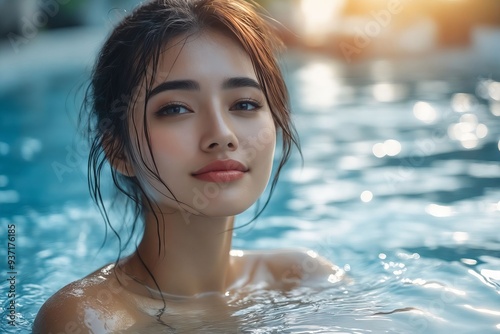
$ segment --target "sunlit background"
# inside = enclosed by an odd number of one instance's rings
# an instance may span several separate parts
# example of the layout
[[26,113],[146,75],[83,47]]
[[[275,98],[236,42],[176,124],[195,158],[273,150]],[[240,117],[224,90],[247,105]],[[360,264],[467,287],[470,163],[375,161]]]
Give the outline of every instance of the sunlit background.
[[[281,58],[290,93],[295,121],[301,140],[305,164],[294,154],[263,217],[251,227],[235,231],[235,248],[309,247],[341,266],[356,282],[310,298],[308,304],[301,295],[297,311],[263,305],[263,332],[272,332],[271,322],[296,316],[295,321],[287,322],[289,330],[367,332],[371,330],[397,333],[500,332],[500,68],[500,0],[262,0],[278,31],[289,49]],[[96,53],[110,29],[140,1],[96,0],[0,0],[0,229],[2,237],[8,223],[17,225],[18,291],[18,328],[5,325],[6,304],[1,305],[0,332],[27,332],[42,302],[63,285],[116,258],[116,246],[112,243],[97,254],[105,233],[102,220],[89,199],[86,183],[87,148],[75,129],[84,86]],[[241,224],[251,219],[253,211],[240,216]],[[306,318],[299,315],[315,313],[317,318]],[[242,313],[253,319],[251,308]],[[382,312],[379,318],[370,316],[375,312]]]

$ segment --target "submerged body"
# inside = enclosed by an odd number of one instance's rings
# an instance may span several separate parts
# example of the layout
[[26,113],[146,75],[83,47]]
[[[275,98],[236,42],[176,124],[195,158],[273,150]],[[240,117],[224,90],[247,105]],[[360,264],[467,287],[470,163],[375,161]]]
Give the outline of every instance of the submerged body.
[[159,291],[146,286],[124,272],[131,258],[122,259],[118,265],[110,264],[80,280],[69,284],[48,300],[40,312],[34,325],[35,333],[81,332],[108,333],[123,331],[132,333],[154,328],[159,330],[172,329],[180,331],[193,331],[216,327],[227,332],[237,332],[239,320],[235,314],[238,310],[238,301],[254,291],[269,290],[285,291],[304,286],[317,288],[329,286],[342,280],[344,276],[344,272],[313,252],[296,250],[268,252],[260,251],[240,251],[232,250],[230,256],[230,269],[225,289],[221,291],[208,292],[188,297],[164,294],[161,296]]

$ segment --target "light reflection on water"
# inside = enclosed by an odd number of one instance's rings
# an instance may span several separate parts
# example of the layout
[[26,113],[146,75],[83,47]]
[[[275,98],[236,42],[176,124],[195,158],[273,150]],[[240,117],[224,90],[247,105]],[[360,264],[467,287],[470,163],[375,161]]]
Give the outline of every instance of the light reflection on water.
[[413,112],[415,117],[425,123],[433,123],[435,122],[437,117],[437,113],[435,109],[432,105],[427,102],[421,101],[417,101],[419,102],[416,102],[413,108]]
[[[380,62],[371,69],[375,83],[358,79],[337,63],[323,59],[301,57],[289,61],[290,90],[296,112],[295,119],[301,137],[305,162],[303,170],[297,155],[284,171],[269,208],[256,224],[235,231],[235,248],[274,248],[307,247],[330,259],[348,272],[349,280],[320,291],[300,290],[289,292],[261,291],[241,300],[234,315],[240,318],[241,333],[302,332],[372,332],[401,333],[490,332],[498,327],[498,294],[500,290],[500,242],[498,233],[500,217],[500,124],[497,111],[499,82],[489,79],[466,78],[459,82],[429,77],[417,82],[398,82],[395,68],[386,76],[379,74],[391,64]],[[12,113],[2,115],[2,132],[0,154],[13,162],[0,168],[0,203],[3,215],[2,227],[14,222],[18,227],[19,269],[19,329],[27,331],[43,301],[65,284],[116,258],[116,239],[100,250],[105,231],[100,216],[89,202],[84,175],[78,165],[57,178],[52,162],[67,164],[67,145],[72,139],[72,128],[58,119],[53,126],[60,139],[54,140],[46,128],[27,118],[18,118],[23,105],[20,95],[6,101]],[[55,106],[38,107],[49,120],[64,107],[54,102],[67,98],[59,86],[50,100]],[[21,126],[29,130],[20,139],[14,128]],[[250,210],[237,220],[243,224],[253,216]],[[0,327],[4,332],[13,333],[11,328]],[[84,165],[85,156],[75,155]],[[6,281],[0,284],[3,292]]]
[[381,82],[373,85],[372,90],[373,97],[380,102],[394,102],[404,100],[407,96],[408,92],[408,88],[405,84],[401,84],[386,82]]

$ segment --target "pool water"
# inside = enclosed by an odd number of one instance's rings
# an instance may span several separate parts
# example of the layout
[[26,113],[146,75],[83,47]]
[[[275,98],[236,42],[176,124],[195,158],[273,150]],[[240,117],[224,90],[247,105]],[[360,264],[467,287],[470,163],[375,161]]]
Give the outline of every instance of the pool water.
[[[219,333],[500,333],[500,88],[498,67],[490,72],[479,73],[464,64],[463,71],[451,70],[446,64],[461,54],[457,50],[428,62],[412,59],[394,61],[376,60],[348,66],[324,56],[296,52],[286,56],[286,72],[304,157],[304,166],[296,153],[284,171],[269,207],[258,221],[235,231],[234,248],[261,249],[303,247],[312,249],[343,268],[349,279],[322,289],[303,288],[290,291],[256,291],[247,296],[228,300],[228,313],[209,319],[188,311],[180,316],[192,320],[191,328],[172,332]],[[111,235],[101,249],[105,231],[102,219],[89,199],[86,186],[86,153],[75,134],[74,121],[81,95],[75,88],[82,80],[84,68],[70,67],[64,71],[44,71],[29,80],[0,85],[0,230],[7,237],[7,225],[15,224],[16,326],[7,324],[10,282],[2,278],[0,286],[2,293],[0,333],[28,333],[38,310],[46,299],[64,285],[115,259],[117,254],[116,242]],[[253,216],[250,209],[237,219],[240,226]],[[2,259],[2,277],[9,271]],[[169,332],[165,327],[146,331]],[[1,255],[6,259],[6,237]]]

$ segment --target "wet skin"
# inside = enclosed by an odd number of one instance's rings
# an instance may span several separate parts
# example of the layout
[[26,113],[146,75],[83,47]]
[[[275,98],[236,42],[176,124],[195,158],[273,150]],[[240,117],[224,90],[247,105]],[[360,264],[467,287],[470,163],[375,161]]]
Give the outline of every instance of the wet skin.
[[[139,90],[138,101],[147,100],[146,108],[140,105],[130,112],[130,131],[133,141],[132,156],[126,157],[114,166],[120,173],[136,177],[148,196],[155,204],[154,212],[145,212],[143,238],[135,252],[115,265],[108,265],[60,290],[44,304],[35,321],[34,333],[66,333],[107,332],[132,330],[153,324],[178,328],[194,322],[186,320],[190,313],[196,321],[213,321],[237,328],[237,318],[230,316],[234,311],[228,302],[256,289],[272,289],[285,290],[300,286],[318,286],[335,283],[342,279],[342,271],[313,252],[293,250],[269,251],[230,251],[234,216],[249,208],[263,192],[270,178],[276,140],[276,132],[272,114],[264,94],[259,85],[250,58],[233,39],[217,31],[206,31],[187,38],[179,38],[168,44],[160,60],[152,91]],[[221,178],[216,182],[197,177],[195,173],[212,162],[235,160],[243,166],[237,177]],[[145,111],[151,151],[147,142],[144,129]],[[147,168],[157,172],[156,176],[146,172]]]
[[334,266],[328,261],[313,252],[304,250],[281,250],[279,251],[232,251],[230,260],[237,278],[224,293],[206,293],[188,297],[184,296],[164,295],[165,305],[157,291],[152,291],[125,274],[113,264],[107,265],[86,277],[65,287],[47,301],[38,316],[34,327],[36,333],[84,333],[91,332],[98,333],[127,332],[160,331],[168,326],[177,330],[203,333],[201,325],[216,324],[226,332],[236,332],[239,326],[239,318],[232,315],[239,309],[234,306],[236,301],[243,298],[249,293],[265,290],[288,290],[301,286],[308,286],[318,288],[337,283],[343,279],[343,271]]

